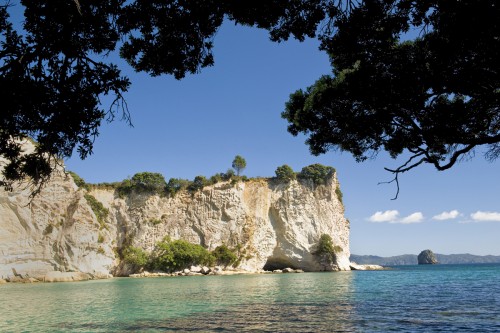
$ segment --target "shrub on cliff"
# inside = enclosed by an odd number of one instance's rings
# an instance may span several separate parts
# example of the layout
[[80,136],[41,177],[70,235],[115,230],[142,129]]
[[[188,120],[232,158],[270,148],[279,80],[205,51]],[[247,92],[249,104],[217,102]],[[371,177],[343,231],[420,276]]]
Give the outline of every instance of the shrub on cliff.
[[190,243],[184,240],[171,240],[167,237],[162,241],[158,242],[155,247],[151,256],[151,262],[150,266],[154,269],[157,269],[165,271],[174,271],[189,267],[192,265],[211,265],[214,263],[214,259],[210,252],[200,245]]
[[223,244],[224,245],[217,246],[212,252],[213,257],[215,258],[215,262],[219,265],[228,266],[233,264],[237,262],[238,258],[238,257],[234,251],[230,249],[225,245]]
[[191,183],[191,181],[185,179],[175,178],[170,178],[168,182],[165,187],[165,190],[168,195],[173,196],[180,191],[189,187]]
[[93,196],[87,193],[84,197],[94,213],[100,225],[100,229],[108,228],[107,227],[105,223],[105,220],[109,213],[109,210],[103,206],[104,205],[100,202]]
[[202,189],[206,186],[210,185],[210,182],[205,178],[207,177],[203,176],[199,175],[200,176],[196,176],[192,183],[188,186],[188,190],[192,192],[195,192]]
[[161,194],[165,193],[165,191],[167,184],[163,175],[159,173],[147,172],[140,172],[142,173],[137,173],[130,179],[125,179],[118,185],[116,189],[119,196],[123,197],[129,194],[133,191],[140,192],[145,192],[150,193]]
[[162,192],[167,184],[163,175],[159,173],[145,172],[135,174],[131,179],[131,182],[135,190],[141,191],[158,193]]
[[88,187],[88,186],[84,180],[84,179],[79,176],[79,175],[72,171],[67,171],[67,172],[73,179],[75,183],[79,188],[83,188],[87,189]]
[[336,259],[336,254],[342,251],[342,248],[339,246],[334,246],[333,241],[330,235],[326,234],[322,234],[315,249],[312,253],[317,257],[319,261],[328,264],[332,264]]
[[138,271],[140,269],[144,267],[148,264],[149,258],[148,254],[142,249],[137,247],[130,246],[125,248],[122,252],[124,262],[132,266],[134,271]]
[[324,185],[329,178],[335,173],[335,169],[329,166],[325,166],[321,164],[314,164],[304,167],[298,175],[299,179],[307,180],[311,180],[315,185]]
[[285,164],[276,169],[275,173],[278,180],[286,182],[296,179],[296,174],[291,167]]

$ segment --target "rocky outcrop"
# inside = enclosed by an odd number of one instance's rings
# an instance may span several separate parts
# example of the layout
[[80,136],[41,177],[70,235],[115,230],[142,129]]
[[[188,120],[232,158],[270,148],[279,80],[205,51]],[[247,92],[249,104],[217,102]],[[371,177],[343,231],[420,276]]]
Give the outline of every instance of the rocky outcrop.
[[[147,251],[152,250],[156,242],[167,236],[200,244],[211,250],[222,243],[232,247],[238,246],[246,253],[239,267],[248,271],[261,270],[267,263],[279,268],[289,268],[316,271],[322,269],[312,252],[320,236],[325,233],[331,236],[335,245],[342,249],[331,269],[336,270],[349,270],[349,223],[343,216],[344,209],[336,194],[338,182],[334,175],[325,185],[318,186],[305,182],[278,183],[270,179],[256,179],[235,184],[221,182],[194,193],[180,192],[172,198],[140,193],[133,193],[123,198],[118,197],[113,190],[97,189],[88,191],[77,187],[71,177],[61,169],[55,172],[51,180],[37,197],[30,201],[29,189],[20,187],[11,192],[0,191],[0,278],[7,279],[17,274],[22,278],[34,278],[40,280],[69,280],[108,277],[111,272],[117,275],[126,275],[130,272],[126,266],[120,264],[116,251],[127,244],[140,247]],[[86,194],[95,197],[109,212],[104,221],[99,222],[87,199]],[[63,276],[54,272],[64,272]]]
[[428,249],[423,251],[418,255],[418,263],[419,265],[426,264],[437,264],[438,262],[435,255],[431,250]]

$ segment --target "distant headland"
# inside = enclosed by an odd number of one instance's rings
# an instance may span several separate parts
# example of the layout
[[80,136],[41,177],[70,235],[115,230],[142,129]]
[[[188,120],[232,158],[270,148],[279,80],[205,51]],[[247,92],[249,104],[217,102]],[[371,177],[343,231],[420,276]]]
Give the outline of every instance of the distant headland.
[[[372,255],[361,255],[351,254],[350,259],[351,262],[355,262],[359,264],[375,264],[384,266],[405,265],[418,265],[418,255],[414,254],[407,254],[388,257],[384,257]],[[500,256],[490,255],[486,255],[482,256],[465,253],[466,254],[449,254],[449,255],[434,253],[439,264],[470,264],[493,263],[500,263]]]

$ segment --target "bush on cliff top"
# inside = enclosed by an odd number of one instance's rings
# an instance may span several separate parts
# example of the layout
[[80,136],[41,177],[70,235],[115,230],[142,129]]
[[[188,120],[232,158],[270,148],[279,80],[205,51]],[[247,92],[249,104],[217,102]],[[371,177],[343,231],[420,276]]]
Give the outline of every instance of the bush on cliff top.
[[291,167],[285,164],[276,169],[275,173],[278,180],[286,182],[296,179],[297,175],[296,174]]
[[322,185],[326,184],[327,180],[335,173],[335,169],[329,166],[325,166],[321,164],[313,164],[302,168],[302,169],[298,176],[299,179],[307,180],[311,180],[316,185]]

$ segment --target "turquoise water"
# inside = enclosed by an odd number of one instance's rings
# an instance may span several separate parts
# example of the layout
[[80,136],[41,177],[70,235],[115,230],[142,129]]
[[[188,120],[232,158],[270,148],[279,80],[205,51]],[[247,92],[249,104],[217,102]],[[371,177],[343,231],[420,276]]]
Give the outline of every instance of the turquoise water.
[[0,332],[185,332],[193,331],[218,332],[500,332],[500,265],[436,265],[432,266],[402,266],[386,271],[360,271],[352,272],[188,277],[136,279],[128,278],[72,283],[38,284],[14,284],[0,285]]

